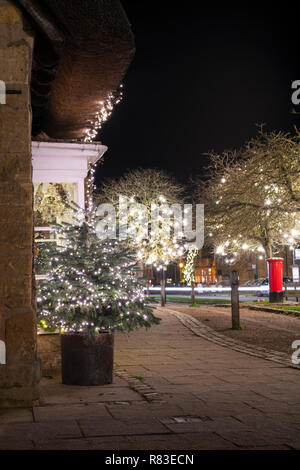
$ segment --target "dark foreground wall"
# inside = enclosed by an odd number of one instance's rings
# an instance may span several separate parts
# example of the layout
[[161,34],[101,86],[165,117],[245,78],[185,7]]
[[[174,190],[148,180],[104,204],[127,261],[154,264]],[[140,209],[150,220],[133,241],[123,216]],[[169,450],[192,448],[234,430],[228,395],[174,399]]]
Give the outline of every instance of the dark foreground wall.
[[11,0],[0,0],[0,80],[5,81],[7,89],[20,91],[20,94],[7,94],[6,104],[0,104],[0,339],[6,342],[7,356],[6,365],[0,365],[0,407],[13,406],[29,406],[37,402],[38,398],[39,364],[36,358],[36,326],[34,298],[32,292],[32,259],[33,237],[31,144],[30,76],[33,45],[33,37],[24,31],[22,15],[19,9]]

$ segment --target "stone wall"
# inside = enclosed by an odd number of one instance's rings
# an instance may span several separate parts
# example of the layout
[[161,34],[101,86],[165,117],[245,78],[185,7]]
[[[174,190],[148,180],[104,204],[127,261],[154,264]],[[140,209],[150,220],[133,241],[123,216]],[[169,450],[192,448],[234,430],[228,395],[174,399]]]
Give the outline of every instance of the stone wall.
[[28,406],[37,403],[38,397],[39,364],[36,353],[36,335],[35,302],[33,294],[32,257],[33,239],[31,140],[30,76],[32,59],[33,36],[25,31],[21,11],[11,0],[0,0],[0,80],[4,81],[8,90],[20,90],[21,94],[6,94],[6,104],[0,104],[0,339],[5,341],[7,352],[6,365],[0,365],[0,407],[15,406]]

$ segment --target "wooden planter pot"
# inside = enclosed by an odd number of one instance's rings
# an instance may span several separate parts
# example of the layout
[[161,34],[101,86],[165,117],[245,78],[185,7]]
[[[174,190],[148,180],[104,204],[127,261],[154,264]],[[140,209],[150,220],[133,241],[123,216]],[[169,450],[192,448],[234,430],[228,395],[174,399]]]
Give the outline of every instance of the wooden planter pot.
[[113,383],[113,358],[114,336],[110,333],[101,333],[92,341],[87,339],[86,335],[75,333],[61,334],[62,373],[62,383],[70,385],[101,385]]
[[38,354],[41,359],[41,373],[42,377],[50,377],[60,376],[61,372],[61,341],[59,333],[41,333],[37,335],[37,350]]

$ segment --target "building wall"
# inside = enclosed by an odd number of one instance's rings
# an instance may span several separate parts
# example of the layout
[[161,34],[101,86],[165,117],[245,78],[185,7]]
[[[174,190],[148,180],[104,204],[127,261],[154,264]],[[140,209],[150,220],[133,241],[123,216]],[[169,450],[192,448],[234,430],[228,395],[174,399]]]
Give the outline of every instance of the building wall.
[[251,253],[246,253],[239,257],[236,263],[232,264],[228,264],[225,262],[223,257],[217,256],[216,261],[218,280],[223,280],[227,278],[229,279],[231,269],[237,270],[239,274],[239,278],[241,283],[251,280],[267,277],[267,264],[265,260],[261,260],[256,256]]
[[6,364],[0,364],[0,406],[29,406],[37,403],[38,397],[39,365],[36,352],[36,325],[35,302],[33,291],[32,258],[33,242],[32,177],[31,154],[31,119],[30,96],[30,78],[33,44],[33,37],[25,31],[21,12],[11,0],[0,0],[0,80],[4,81],[7,89],[18,90],[21,94],[6,94],[6,104],[0,104],[0,339],[6,343]]
[[[224,258],[218,256],[216,259],[217,276],[219,281],[228,277],[231,269],[237,270],[239,274],[239,278],[241,283],[248,281],[268,277],[267,262],[264,257],[261,259],[255,254],[250,252],[240,256],[238,260],[234,265],[230,265],[224,262]],[[285,250],[275,256],[283,257],[283,276],[292,277],[292,271],[291,267],[293,263],[293,255],[290,249]]]
[[217,280],[216,273],[216,262],[215,258],[211,252],[207,249],[201,249],[195,261],[195,283],[201,283],[204,285],[214,284]]
[[[236,263],[233,265],[225,262],[225,258],[221,256],[208,256],[208,250],[202,249],[195,263],[195,281],[207,284],[218,282],[229,279],[231,269],[237,270],[239,274],[239,278],[241,283],[248,281],[267,277],[268,275],[266,259],[259,254],[248,252],[240,255]],[[287,247],[287,249],[283,249],[281,253],[277,255],[283,258],[283,276],[292,277],[293,252]]]

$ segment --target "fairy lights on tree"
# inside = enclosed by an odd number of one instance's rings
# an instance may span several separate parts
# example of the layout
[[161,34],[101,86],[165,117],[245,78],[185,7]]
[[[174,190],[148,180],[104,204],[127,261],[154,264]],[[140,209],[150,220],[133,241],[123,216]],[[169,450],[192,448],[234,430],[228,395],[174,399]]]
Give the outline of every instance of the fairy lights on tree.
[[60,244],[48,248],[48,276],[46,280],[39,283],[37,293],[38,316],[39,326],[46,328],[56,328],[64,332],[83,332],[92,337],[102,331],[126,330],[130,331],[139,327],[148,327],[160,321],[153,314],[144,293],[144,288],[137,276],[136,262],[133,251],[121,242],[113,240],[98,240],[95,225],[97,218],[91,207],[88,211],[76,210],[74,224],[65,224],[56,226]]
[[195,280],[194,276],[195,266],[195,260],[199,252],[198,248],[194,246],[191,246],[188,251],[187,255],[186,262],[184,269],[184,278],[187,283],[187,285],[191,285]]
[[288,246],[292,249],[300,242],[300,135],[297,131],[295,135],[285,134],[278,132],[266,133],[261,129],[257,137],[251,140],[240,150],[225,152],[221,155],[215,154],[210,154],[210,177],[206,181],[198,182],[196,193],[196,198],[205,204],[206,218],[205,222],[206,232],[206,243],[214,246],[216,255],[224,256],[227,263],[234,263],[240,254],[251,251],[261,258],[274,256],[284,246]]
[[[128,221],[128,240],[137,252],[137,258],[141,263],[152,265],[159,270],[175,260],[182,257],[185,251],[184,243],[179,238],[183,237],[182,228],[182,221],[171,208],[171,204],[177,204],[181,215],[182,207],[182,187],[168,175],[162,171],[154,169],[137,169],[129,172],[117,180],[111,179],[103,184],[97,199],[99,203],[103,202],[110,203],[116,208],[117,215],[119,215],[120,202],[128,205]],[[147,221],[153,220],[154,212],[158,223],[149,225]],[[174,231],[178,227],[178,237],[174,236]],[[139,209],[141,204],[146,212]]]

